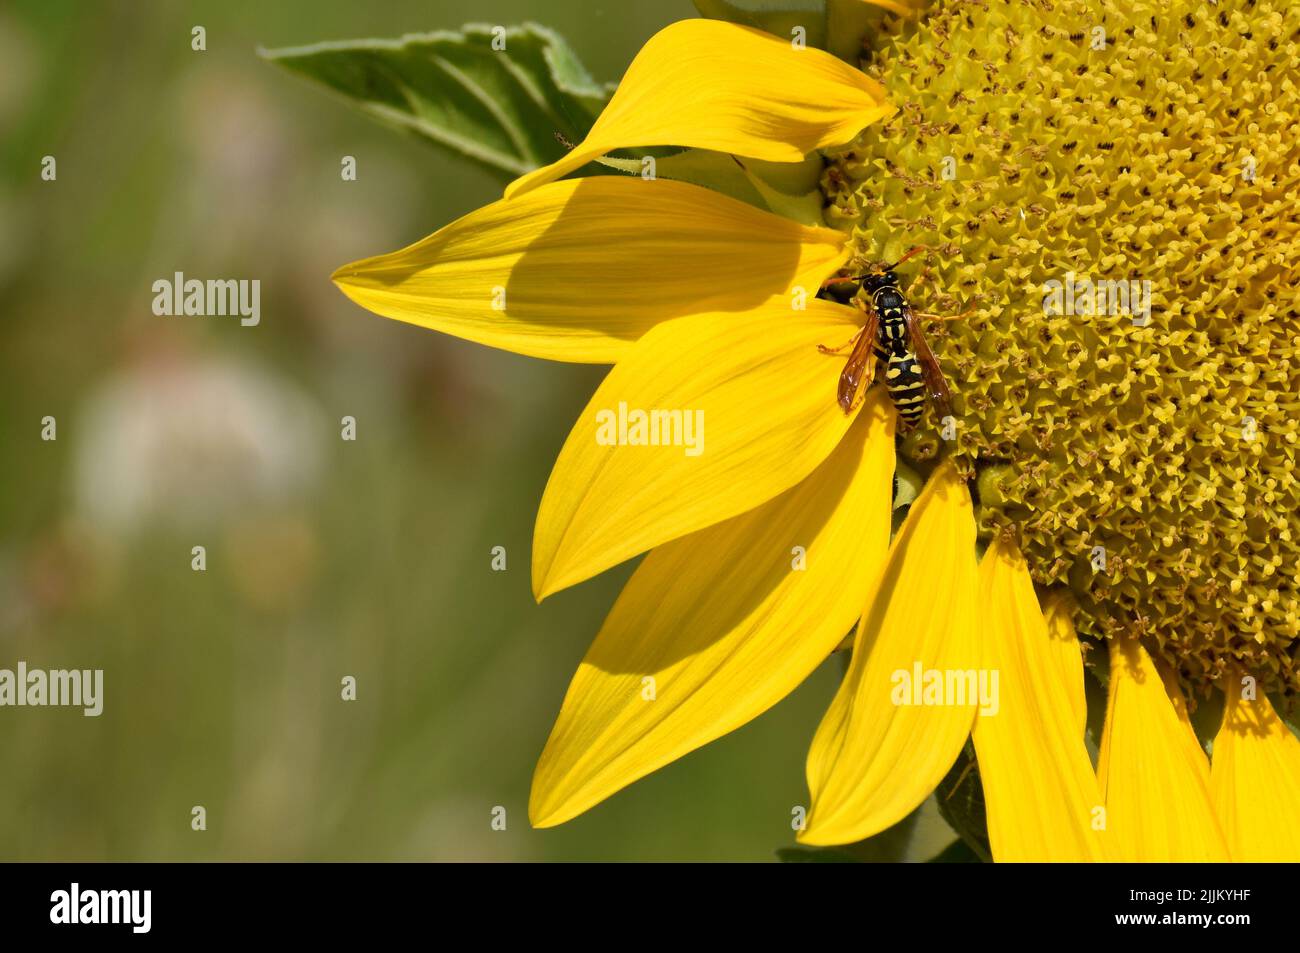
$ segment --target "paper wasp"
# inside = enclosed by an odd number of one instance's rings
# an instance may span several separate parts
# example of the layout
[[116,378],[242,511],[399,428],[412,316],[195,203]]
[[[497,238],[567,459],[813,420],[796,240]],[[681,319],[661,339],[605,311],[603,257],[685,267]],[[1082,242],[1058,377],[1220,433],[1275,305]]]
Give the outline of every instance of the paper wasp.
[[[912,310],[899,287],[896,267],[927,248],[917,245],[896,261],[863,274],[830,278],[821,288],[829,296],[844,303],[856,300],[866,315],[866,321],[853,339],[839,347],[817,346],[824,355],[850,352],[838,382],[837,401],[846,414],[851,413],[862,401],[873,379],[877,359],[885,365],[885,384],[904,431],[912,429],[921,419],[927,394],[934,402],[940,418],[951,415],[951,396],[940,367],[924,338],[917,313]],[[859,290],[866,293],[865,299],[859,296]]]

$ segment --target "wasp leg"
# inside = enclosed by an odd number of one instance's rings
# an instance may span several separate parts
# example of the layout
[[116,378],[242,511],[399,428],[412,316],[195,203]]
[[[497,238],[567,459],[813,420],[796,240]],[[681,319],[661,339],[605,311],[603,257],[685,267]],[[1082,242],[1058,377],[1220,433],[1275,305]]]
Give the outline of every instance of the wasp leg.
[[969,315],[978,309],[978,302],[973,302],[962,311],[954,314],[944,315],[915,311],[913,313],[916,317],[921,318],[939,321],[949,321],[958,320]]
[[836,355],[841,354],[855,344],[861,334],[860,330],[857,334],[843,345],[834,348],[821,344],[817,345],[817,348],[820,353],[830,355]]

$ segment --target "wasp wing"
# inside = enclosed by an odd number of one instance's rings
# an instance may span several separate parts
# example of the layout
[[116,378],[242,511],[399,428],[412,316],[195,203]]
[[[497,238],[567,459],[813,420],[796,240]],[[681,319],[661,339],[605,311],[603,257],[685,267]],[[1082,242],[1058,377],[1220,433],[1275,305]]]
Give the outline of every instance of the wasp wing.
[[908,333],[910,343],[922,371],[928,394],[934,403],[940,419],[952,415],[951,395],[941,368],[929,346],[920,327],[920,322],[910,307],[905,306],[903,310],[906,329]]
[[846,414],[851,413],[863,392],[872,382],[875,365],[875,347],[878,330],[878,315],[873,307],[866,306],[866,322],[855,339],[854,346],[839,378],[837,393],[838,403]]

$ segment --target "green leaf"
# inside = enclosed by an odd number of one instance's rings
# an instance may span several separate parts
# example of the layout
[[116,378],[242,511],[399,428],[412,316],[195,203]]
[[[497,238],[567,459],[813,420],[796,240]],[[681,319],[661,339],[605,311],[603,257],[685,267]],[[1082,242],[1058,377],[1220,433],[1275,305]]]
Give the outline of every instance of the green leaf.
[[567,150],[559,137],[573,143],[582,140],[613,89],[596,83],[561,37],[544,27],[530,23],[508,29],[473,23],[457,31],[410,34],[395,40],[375,39],[320,43],[308,46],[258,51],[263,58],[333,89],[376,118],[478,163],[506,180],[557,159]]
[[968,741],[949,772],[936,788],[935,797],[941,815],[979,859],[991,862],[992,856],[988,838],[986,816],[982,785],[973,745]]
[[825,0],[694,0],[695,6],[702,16],[753,27],[787,40],[793,39],[795,28],[803,28],[805,41],[808,46],[821,48],[825,45],[826,9]]

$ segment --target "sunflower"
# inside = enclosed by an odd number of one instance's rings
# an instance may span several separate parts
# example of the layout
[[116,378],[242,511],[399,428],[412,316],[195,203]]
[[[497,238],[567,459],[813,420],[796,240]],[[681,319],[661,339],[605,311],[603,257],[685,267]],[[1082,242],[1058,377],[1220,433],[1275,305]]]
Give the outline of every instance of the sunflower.
[[[1300,100],[1290,68],[1300,54],[1300,10],[1266,0],[1230,5],[990,1],[939,4],[923,18],[887,18],[852,63],[745,26],[699,19],[672,24],[645,44],[587,137],[563,159],[513,181],[504,197],[404,249],[341,267],[333,279],[358,305],[390,317],[532,357],[614,365],[567,438],[541,501],[534,540],[533,587],[538,600],[644,553],[573,679],[535,774],[529,818],[541,828],[569,820],[645,775],[749,721],[787,695],[853,633],[846,673],[807,756],[811,807],[798,839],[811,845],[859,842],[906,818],[974,751],[994,860],[1300,859],[1300,746],[1268,698],[1294,698],[1299,619],[1295,262],[1300,239],[1289,191],[1300,178],[1293,128]],[[936,250],[908,290],[939,311],[974,301],[971,315],[929,329],[955,398],[954,417],[900,433],[889,396],[877,386],[847,415],[834,400],[842,363],[818,351],[854,336],[863,308],[812,296],[832,275],[857,273],[918,244]],[[815,168],[824,221],[797,221],[701,186],[657,176],[561,178],[616,150],[671,146],[728,156],[758,185],[757,170]],[[1044,306],[1044,283],[1069,275],[1151,282],[1149,321],[1123,313],[1059,314]],[[650,415],[698,417],[698,453],[647,435]],[[1094,765],[1086,739],[1085,666],[1108,692]],[[1193,724],[1223,703],[1211,762]]]

